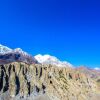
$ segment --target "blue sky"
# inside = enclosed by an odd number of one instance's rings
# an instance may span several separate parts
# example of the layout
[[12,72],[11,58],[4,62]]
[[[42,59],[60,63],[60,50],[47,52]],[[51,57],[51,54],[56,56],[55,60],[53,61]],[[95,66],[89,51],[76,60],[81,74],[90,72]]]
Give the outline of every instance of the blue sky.
[[82,65],[84,65],[92,67],[100,67],[100,8],[99,4],[100,4],[99,0],[4,0],[0,1],[0,43],[9,47],[14,48],[19,47],[33,55],[35,55],[39,53],[44,54],[48,54],[53,55],[57,57],[62,60],[66,60],[77,66]]

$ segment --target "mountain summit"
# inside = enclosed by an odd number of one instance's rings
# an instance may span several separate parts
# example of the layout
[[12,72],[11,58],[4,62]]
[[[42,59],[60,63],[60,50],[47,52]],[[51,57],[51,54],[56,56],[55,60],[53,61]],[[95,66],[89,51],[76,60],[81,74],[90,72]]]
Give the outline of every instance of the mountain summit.
[[0,54],[5,54],[13,51],[13,50],[7,47],[0,44]]
[[57,58],[54,56],[53,56],[46,54],[48,55],[43,55],[39,54],[35,56],[35,58],[39,63],[46,64],[50,64],[55,65],[59,67],[67,67],[65,66],[69,67],[73,67],[73,65],[66,61],[61,61]]
[[4,46],[0,44],[0,54],[1,54],[14,53],[15,52],[16,53],[17,52],[22,54],[25,55],[29,56],[29,54],[24,51],[20,48],[12,49],[6,46]]
[[0,45],[0,64],[2,64],[12,62],[16,62],[14,61],[20,62],[24,62],[30,64],[34,63],[38,63],[38,62],[42,64],[50,64],[55,65],[59,67],[73,67],[73,65],[66,61],[61,61],[57,58],[54,56],[49,55],[47,54],[48,55],[43,55],[39,54],[35,56],[34,57],[29,54],[21,49],[21,48],[12,49],[7,47],[7,46]]
[[0,46],[0,64],[4,64],[14,62],[23,62],[28,64],[37,63],[37,60],[32,56],[26,52],[25,52],[21,49],[20,48],[12,49],[9,48],[5,46],[1,45]]
[[33,57],[31,55],[19,48],[15,49],[11,49],[5,46],[1,45],[0,46],[0,100],[99,100],[100,98],[100,72],[96,70],[92,70],[84,67],[85,66],[78,68],[72,67],[74,66],[65,61],[61,61],[57,58],[53,56],[47,55],[43,55],[39,54]]

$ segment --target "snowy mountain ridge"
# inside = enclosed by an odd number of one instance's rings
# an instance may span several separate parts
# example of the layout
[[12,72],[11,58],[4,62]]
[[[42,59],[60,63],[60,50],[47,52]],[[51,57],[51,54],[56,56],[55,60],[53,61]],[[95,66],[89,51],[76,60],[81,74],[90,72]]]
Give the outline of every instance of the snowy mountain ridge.
[[44,55],[39,54],[35,56],[35,58],[39,63],[46,64],[51,64],[61,67],[73,67],[73,65],[66,61],[61,61],[57,58],[54,56],[52,56],[48,54]]
[[0,44],[0,54],[15,53],[18,53],[16,52],[23,54],[23,55],[27,55],[28,57],[29,54],[21,49],[21,48],[12,49],[7,47],[8,46],[4,46]]
[[6,46],[0,45],[0,64],[5,64],[13,62],[23,62],[29,64],[33,64],[34,62],[34,64],[39,62],[32,56],[26,52],[24,52],[21,48],[11,49]]
[[4,54],[14,51],[6,46],[4,46],[0,44],[0,54]]
[[[29,57],[29,59],[33,59],[42,64],[50,64],[55,65],[59,67],[73,67],[73,65],[66,61],[60,61],[59,59],[54,56],[49,55],[49,54],[44,55],[38,54],[36,56],[32,56],[26,52],[24,51],[20,48],[13,49],[9,48],[6,46],[4,46],[0,44],[0,55],[6,55],[12,53],[10,54],[20,54],[23,56],[19,57],[19,60],[22,59],[21,61],[23,61],[23,58],[25,62],[26,57]],[[16,55],[15,56],[16,59]]]

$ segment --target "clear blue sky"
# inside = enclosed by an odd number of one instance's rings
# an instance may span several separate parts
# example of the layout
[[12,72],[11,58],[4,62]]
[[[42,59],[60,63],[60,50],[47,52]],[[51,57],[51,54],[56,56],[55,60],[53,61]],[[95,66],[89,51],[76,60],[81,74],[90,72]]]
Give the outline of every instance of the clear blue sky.
[[44,54],[50,54],[58,57],[59,59],[68,61],[75,65],[85,65],[93,67],[100,67],[100,4],[99,0],[1,0],[0,3],[0,43],[9,47],[14,48],[19,47],[33,55],[35,55],[39,53]]

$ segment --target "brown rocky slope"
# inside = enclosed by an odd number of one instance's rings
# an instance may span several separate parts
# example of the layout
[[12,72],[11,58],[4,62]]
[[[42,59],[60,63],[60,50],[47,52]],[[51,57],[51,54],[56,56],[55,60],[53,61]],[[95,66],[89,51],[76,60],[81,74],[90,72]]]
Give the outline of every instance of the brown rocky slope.
[[82,72],[73,68],[65,67],[58,67],[53,65],[39,64],[33,64],[29,65],[21,62],[15,62],[8,64],[0,65],[0,100],[99,100],[100,96],[100,79],[97,80],[97,81],[91,78]]

